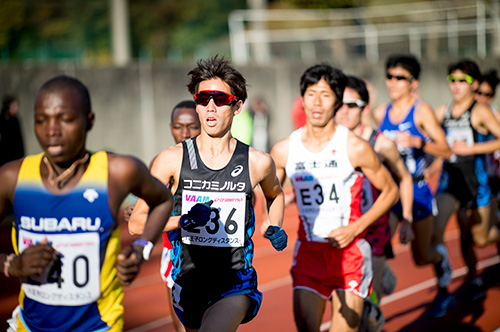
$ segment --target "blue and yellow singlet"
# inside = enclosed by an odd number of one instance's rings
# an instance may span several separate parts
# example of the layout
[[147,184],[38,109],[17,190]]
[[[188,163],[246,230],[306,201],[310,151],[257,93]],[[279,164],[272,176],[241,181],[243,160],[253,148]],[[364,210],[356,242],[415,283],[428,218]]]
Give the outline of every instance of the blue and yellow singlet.
[[16,253],[20,253],[30,246],[47,239],[49,243],[58,253],[54,264],[47,269],[43,275],[22,280],[22,284],[19,299],[21,309],[18,319],[18,331],[101,331],[114,330],[119,331],[123,329],[123,291],[116,275],[116,258],[120,251],[119,228],[110,211],[108,201],[108,160],[106,152],[101,151],[91,155],[89,165],[78,184],[67,192],[60,194],[53,193],[44,186],[40,173],[40,165],[44,154],[29,156],[25,158],[20,169],[14,199],[15,226],[13,230],[13,241]]

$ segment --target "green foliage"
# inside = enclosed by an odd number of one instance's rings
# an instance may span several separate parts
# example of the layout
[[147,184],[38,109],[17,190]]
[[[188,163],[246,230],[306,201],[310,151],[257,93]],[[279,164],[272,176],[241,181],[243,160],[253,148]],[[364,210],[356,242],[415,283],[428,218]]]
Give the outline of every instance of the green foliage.
[[141,0],[130,0],[130,14],[132,30],[133,52],[135,56],[139,56],[142,50],[147,49],[153,58],[166,58],[171,53],[190,55],[194,53],[200,48],[221,36],[228,36],[227,22],[229,13],[233,10],[246,8],[246,0],[226,0],[210,1],[188,0],[181,1],[175,0],[158,0],[145,2]]
[[0,5],[0,48],[3,60],[33,60],[44,61],[52,59],[67,59],[78,60],[85,58],[97,57],[97,54],[105,54],[102,50],[109,50],[109,14],[107,2],[101,1],[17,0],[1,0]]

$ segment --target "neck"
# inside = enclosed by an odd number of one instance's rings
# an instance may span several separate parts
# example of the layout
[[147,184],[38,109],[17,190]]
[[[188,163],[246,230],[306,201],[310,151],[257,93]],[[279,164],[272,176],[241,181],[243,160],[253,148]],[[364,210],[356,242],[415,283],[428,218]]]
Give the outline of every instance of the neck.
[[408,105],[413,104],[415,100],[415,98],[410,94],[406,94],[392,101],[393,107],[393,108],[400,109],[406,109]]
[[360,122],[352,131],[358,136],[362,136],[363,131],[365,127],[364,123]]
[[235,145],[236,141],[231,134],[229,130],[226,134],[220,137],[211,136],[206,133],[200,134],[196,140],[197,145],[199,152],[203,151],[203,153],[212,158],[225,153],[230,152]]
[[474,95],[472,94],[470,94],[459,100],[455,100],[453,105],[459,109],[461,109],[465,110],[470,107],[470,106],[474,101]]
[[79,166],[84,164],[88,161],[90,156],[87,151],[84,156],[76,160],[68,167],[64,169],[51,162],[44,154],[43,161],[47,168],[48,172],[48,176],[47,178],[50,185],[55,186],[60,189],[66,185],[69,181],[76,173]]
[[303,133],[302,135],[303,141],[309,143],[311,148],[316,147],[320,147],[322,146],[331,140],[337,128],[337,124],[332,118],[332,121],[329,121],[326,126],[320,127],[312,126],[309,122],[303,128]]

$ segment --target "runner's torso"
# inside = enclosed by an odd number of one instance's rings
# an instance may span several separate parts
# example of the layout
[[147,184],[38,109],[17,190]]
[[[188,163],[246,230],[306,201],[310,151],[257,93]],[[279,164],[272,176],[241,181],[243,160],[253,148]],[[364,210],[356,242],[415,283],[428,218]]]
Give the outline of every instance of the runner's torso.
[[116,275],[116,255],[120,252],[119,229],[110,211],[108,201],[108,160],[106,152],[93,153],[87,169],[77,185],[67,193],[55,194],[46,189],[40,176],[40,166],[43,154],[25,157],[19,173],[14,200],[16,246],[19,252],[45,239],[56,249],[61,257],[41,276],[23,280],[20,297],[22,319],[30,329],[44,331],[93,331],[106,329],[122,318],[122,290]]
[[288,159],[286,165],[287,176],[291,179],[294,189],[301,222],[299,230],[299,240],[306,241],[326,242],[325,239],[332,230],[350,223],[358,219],[361,214],[360,206],[361,202],[362,174],[353,169],[347,154],[347,141],[348,129],[338,124],[335,134],[322,151],[315,153],[309,151],[302,142],[302,127],[290,134]]
[[195,138],[183,142],[183,155],[182,166],[179,178],[179,184],[174,196],[174,210],[176,215],[186,214],[193,205],[213,200],[212,207],[220,209],[220,220],[210,220],[206,226],[198,228],[191,232],[180,229],[169,232],[169,238],[173,245],[172,256],[174,267],[172,274],[173,279],[177,282],[183,278],[189,276],[191,272],[218,274],[223,274],[229,270],[236,271],[247,268],[251,268],[253,255],[253,244],[251,240],[255,227],[253,208],[251,203],[252,189],[249,173],[249,146],[237,141],[236,147],[232,157],[226,166],[218,170],[212,170],[201,161]]

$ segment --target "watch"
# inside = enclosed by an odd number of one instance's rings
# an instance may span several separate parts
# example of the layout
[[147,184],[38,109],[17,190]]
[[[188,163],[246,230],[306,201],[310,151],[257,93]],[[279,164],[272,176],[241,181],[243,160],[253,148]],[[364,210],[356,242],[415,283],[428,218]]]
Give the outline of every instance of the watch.
[[154,244],[150,241],[140,238],[139,238],[132,243],[132,246],[139,245],[143,247],[143,249],[142,256],[144,260],[148,261],[150,257]]

